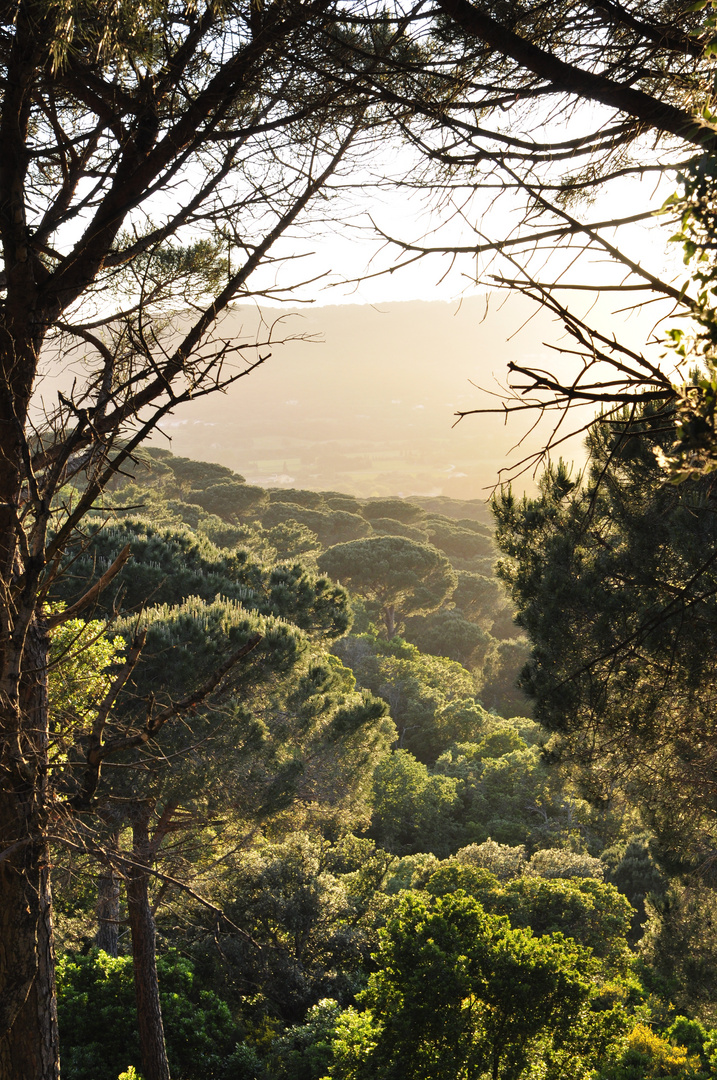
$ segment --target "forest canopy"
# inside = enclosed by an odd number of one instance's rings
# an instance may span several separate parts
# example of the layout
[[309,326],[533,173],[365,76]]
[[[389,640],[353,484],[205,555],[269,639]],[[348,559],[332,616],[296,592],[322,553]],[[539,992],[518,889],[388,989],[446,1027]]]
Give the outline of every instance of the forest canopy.
[[[712,1004],[709,882],[688,879],[700,851],[710,865],[710,554],[709,496],[714,454],[713,6],[472,3],[439,0],[435,9],[329,2],[114,5],[24,0],[1,14],[0,207],[0,730],[0,1073],[26,1080],[59,1078],[53,913],[65,919],[64,952],[65,1031],[77,1034],[84,980],[127,990],[129,972],[119,927],[130,938],[139,1056],[123,1064],[98,1047],[76,1046],[74,1069],[141,1069],[145,1080],[169,1080],[160,970],[205,1005],[203,1026],[224,1049],[211,1067],[219,1075],[291,1069],[296,1041],[323,1046],[309,1068],[325,1075],[398,1068],[386,1038],[401,977],[383,967],[412,911],[454,936],[454,916],[481,930],[470,974],[447,1005],[468,1072],[557,1075],[568,1060],[607,1076],[712,1069]],[[474,223],[466,244],[436,246],[451,256],[498,257],[500,285],[521,287],[559,316],[576,343],[574,379],[519,365],[507,410],[563,410],[576,401],[605,405],[616,444],[605,455],[604,484],[627,446],[658,434],[613,503],[589,486],[587,528],[603,512],[600,539],[619,555],[605,570],[624,586],[567,629],[551,595],[539,613],[511,536],[544,515],[545,556],[553,554],[550,524],[561,517],[591,603],[590,560],[601,561],[574,523],[583,489],[553,467],[535,506],[503,500],[506,577],[535,651],[525,686],[537,696],[536,721],[575,738],[579,762],[605,751],[609,799],[589,768],[575,773],[529,716],[512,678],[527,647],[491,574],[491,530],[417,506],[334,504],[312,492],[268,493],[221,468],[149,454],[150,480],[131,479],[146,440],[169,413],[192,399],[228,389],[266,361],[283,331],[265,323],[249,341],[226,336],[221,319],[238,299],[283,300],[303,286],[298,238],[344,218],[347,194],[380,148],[402,144],[412,156],[398,184],[440,192],[453,222],[459,192],[503,191],[524,209],[515,233],[487,238],[465,205],[458,216]],[[591,998],[601,978],[576,938],[533,934],[475,898],[417,899],[447,859],[477,867],[479,879],[606,877],[636,902],[629,933],[639,957]],[[672,337],[675,372],[570,313],[558,299],[579,251],[606,255],[621,277],[590,285],[665,299],[693,322]],[[612,231],[653,212],[591,221],[588,196],[623,176],[646,176],[668,168],[678,173],[666,216],[690,268],[685,287],[661,278],[612,241]],[[497,996],[489,940],[499,939],[518,986],[530,965],[543,981],[500,1047],[493,1034],[513,1022]],[[584,650],[582,665],[553,692],[539,663],[543,632]],[[648,526],[662,558],[647,582],[623,552],[641,550]],[[677,494],[650,488],[655,445]],[[599,692],[580,676],[599,668],[606,651],[616,660]],[[412,260],[434,251],[387,235]],[[91,953],[94,890],[103,952]],[[565,262],[540,269],[544,240]],[[172,1068],[197,1071],[174,1044]],[[588,1053],[582,1034],[591,1018],[599,1030]],[[481,1021],[467,1024],[465,1001],[476,1000]],[[213,1040],[197,1027],[197,1056]],[[663,428],[650,434],[649,405]],[[435,1039],[418,1048],[433,1062]],[[647,797],[632,796],[648,774]],[[420,1052],[409,1068],[426,1074]]]
[[[66,792],[82,789],[87,767],[67,753],[123,665],[139,619],[147,640],[107,722],[106,741],[145,725],[147,700],[162,711],[196,687],[234,641],[263,636],[246,659],[182,716],[183,722],[115,755],[115,768],[101,768],[92,796],[96,825],[54,854],[60,1033],[64,1071],[71,1080],[114,1080],[130,1066],[147,1076],[147,1035],[133,1018],[141,937],[132,908],[144,895],[156,924],[156,986],[166,1067],[171,1076],[303,1080],[361,1076],[493,1074],[526,1078],[535,1067],[603,1080],[651,1075],[660,1062],[675,1061],[673,1075],[709,1076],[714,1020],[711,940],[703,931],[714,905],[710,885],[699,883],[628,783],[613,789],[610,804],[593,796],[583,768],[544,750],[550,730],[511,708],[527,641],[492,636],[506,601],[499,579],[462,570],[438,611],[406,620],[406,627],[456,612],[486,637],[485,652],[471,664],[426,652],[405,636],[388,637],[382,603],[316,575],[327,547],[288,518],[281,528],[304,552],[278,562],[271,505],[312,503],[318,513],[333,512],[320,493],[270,491],[249,507],[240,497],[220,518],[183,499],[203,481],[199,462],[186,488],[187,460],[153,451],[91,514],[88,549],[70,553],[57,604],[72,605],[99,566],[110,565],[129,543],[131,557],[95,602],[92,621],[68,620],[53,631],[53,647],[69,660],[51,680],[57,776]],[[455,535],[456,523],[406,499],[394,511],[433,536]],[[356,499],[353,510],[383,544],[387,507]],[[507,642],[523,651],[506,671],[503,697],[492,672]],[[428,978],[446,996],[440,1011],[424,999]],[[392,581],[390,562],[373,561],[374,576]],[[444,557],[464,566],[466,553]],[[481,994],[481,1011],[465,1008]]]

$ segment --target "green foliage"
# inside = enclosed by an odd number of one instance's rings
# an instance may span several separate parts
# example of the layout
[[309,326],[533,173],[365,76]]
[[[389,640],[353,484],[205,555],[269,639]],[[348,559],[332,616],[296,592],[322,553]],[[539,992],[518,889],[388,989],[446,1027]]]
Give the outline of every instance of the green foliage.
[[[690,329],[674,328],[667,331],[668,342],[681,362],[689,359],[695,365],[687,382],[676,388],[673,441],[669,447],[658,449],[658,458],[670,481],[678,484],[691,477],[711,474],[717,467],[716,422],[717,410],[717,370],[715,366],[717,339],[717,316],[715,300],[717,293],[717,267],[714,256],[714,240],[717,221],[717,164],[713,154],[703,154],[686,163],[678,175],[681,191],[668,199],[663,209],[680,212],[680,226],[671,239],[682,246],[684,263],[691,268],[690,282],[696,294],[690,304]],[[707,45],[708,54],[715,52],[715,40],[712,36]],[[714,13],[710,17],[714,28]]]
[[362,511],[362,504],[356,497],[334,492],[323,492],[324,498],[326,504],[330,509],[343,511],[359,515]]
[[561,934],[572,939],[601,959],[605,976],[626,975],[631,958],[627,942],[632,910],[625,898],[612,886],[590,878],[545,878],[518,876],[501,880],[487,870],[470,865],[457,859],[445,862],[428,880],[425,888],[431,895],[440,896],[462,890],[479,901],[487,912],[509,917],[511,926],[529,929],[536,935]]
[[[433,699],[426,694],[401,697],[388,681],[373,684],[389,703],[400,727],[399,751],[380,765],[374,777],[374,812],[371,834],[387,849],[400,854],[425,850],[444,856],[453,850],[492,839],[500,845],[561,846],[582,848],[585,834],[590,834],[591,814],[589,807],[568,790],[561,772],[546,765],[536,744],[537,725],[522,717],[507,722],[486,713],[472,699],[460,699],[445,704],[439,695]],[[567,876],[579,871],[602,875],[600,861],[569,851],[534,856],[555,863],[555,873]],[[478,742],[454,742],[431,764],[431,750],[459,734],[471,734]],[[404,749],[401,743],[420,748],[420,757]],[[421,726],[421,706],[426,708],[425,728]],[[358,667],[362,677],[366,677],[365,666]],[[406,689],[405,675],[399,686]]]
[[327,504],[324,493],[304,489],[288,488],[284,489],[273,489],[268,492],[270,504],[280,504],[287,503],[293,506],[299,506],[307,509],[318,510],[326,510]]
[[86,589],[97,567],[110,565],[126,545],[130,546],[130,560],[123,570],[103,592],[99,599],[100,607],[109,611],[121,604],[124,610],[138,609],[149,604],[178,604],[192,595],[212,602],[218,593],[230,599],[245,602],[249,608],[260,606],[263,602],[265,569],[245,551],[230,552],[216,548],[208,539],[186,528],[158,528],[140,520],[124,519],[111,526],[102,527],[92,531],[90,542],[81,553],[73,552],[76,557],[69,570],[59,581],[57,595],[62,599],[73,600]]
[[705,1043],[708,1038],[708,1031],[699,1021],[683,1016],[678,1016],[673,1022],[665,1033],[666,1037],[673,1045],[683,1047],[691,1054],[703,1055],[705,1049]]
[[625,898],[612,886],[589,877],[553,878],[521,877],[506,883],[503,890],[503,900],[490,909],[509,916],[512,926],[530,927],[535,934],[561,933],[590,949],[594,955],[604,961],[604,972],[613,975],[626,973],[632,956],[626,942],[633,910]]
[[[209,706],[196,708],[185,722],[162,733],[162,746],[172,754],[155,762],[150,773],[132,774],[127,782],[156,791],[158,782],[172,785],[183,803],[195,799],[229,807],[249,821],[276,816],[301,803],[307,816],[347,828],[365,821],[372,772],[396,735],[384,704],[367,692],[356,690],[352,674],[334,657],[323,655],[295,624],[246,612],[239,604],[218,600],[211,605],[193,599],[174,608],[151,608],[141,617],[147,633],[145,648],[133,675],[132,689],[120,699],[119,722],[143,724],[148,701],[161,704],[165,695],[191,694],[224,658],[259,633],[261,640],[230,672]],[[122,777],[113,775],[115,794]],[[145,755],[142,747],[134,753],[137,761]]]
[[421,760],[428,763],[435,761],[442,750],[456,739],[474,737],[488,722],[488,715],[475,700],[473,678],[461,665],[448,659],[421,654],[417,647],[397,637],[388,642],[374,639],[368,634],[339,641],[333,649],[355,673],[358,683],[384,699],[390,707],[392,717],[398,728],[400,747],[408,749]]
[[[111,497],[118,507],[144,503],[145,520],[132,526],[126,517],[123,523],[101,531],[75,563],[59,594],[73,600],[91,576],[94,566],[116,556],[123,542],[131,542],[132,559],[128,568],[103,596],[102,603],[109,607],[122,593],[124,606],[138,606],[147,595],[159,603],[178,603],[194,594],[211,601],[218,594],[267,612],[267,575],[260,565],[282,560],[301,561],[307,571],[324,544],[347,538],[330,531],[344,519],[332,512],[341,511],[352,514],[351,537],[371,531],[371,509],[361,518],[362,503],[334,492],[322,493],[292,490],[269,491],[270,506],[261,511],[262,523],[234,525],[200,507],[204,491],[218,487],[247,488],[242,479],[223,467],[176,458],[167,451],[151,448],[142,456],[149,469],[144,487],[119,479],[119,490]],[[472,667],[481,683],[487,685],[483,668],[490,669],[489,691],[491,707],[501,709],[516,698],[513,684],[520,654],[494,655],[501,648],[486,631],[495,624],[503,603],[497,581],[461,571],[465,585],[463,601],[468,613],[445,606],[433,616],[414,616],[410,621],[410,633],[423,649],[446,655]],[[420,507],[402,500],[372,500],[367,506],[419,520],[424,513]],[[201,548],[177,553],[172,535],[181,533],[180,521],[189,526]],[[415,533],[411,524],[373,517],[373,531]],[[291,519],[292,509],[321,515],[312,522],[322,533],[322,539],[306,524]],[[456,524],[471,534],[489,536],[486,527],[466,518]],[[410,747],[421,756],[436,755],[452,741],[450,736],[429,752],[412,743]],[[361,608],[361,629],[368,629],[372,612]],[[299,624],[310,631],[318,613],[311,613]],[[272,612],[299,622],[296,611],[290,616],[280,604]],[[471,737],[464,731],[454,731],[453,739]],[[463,504],[456,502],[447,508],[457,514]],[[444,520],[434,513],[430,519],[436,527]],[[345,631],[345,622],[336,621],[336,632]],[[424,540],[424,532],[415,532],[416,538]],[[272,525],[277,513],[282,520]],[[164,525],[164,543],[159,539]],[[363,604],[356,596],[355,607]]]
[[621,893],[625,895],[635,910],[631,935],[633,941],[639,940],[647,917],[646,900],[650,895],[657,900],[663,897],[668,883],[666,876],[659,868],[652,850],[654,845],[649,834],[641,834],[603,851],[601,860],[605,868],[606,879],[615,885]]
[[[373,769],[396,735],[384,704],[366,691],[357,690],[351,672],[335,657],[325,655],[300,625],[307,625],[317,637],[333,637],[345,628],[348,612],[346,593],[326,579],[318,579],[298,564],[270,569],[252,564],[264,608],[285,613],[290,620],[257,614],[237,600],[218,598],[210,603],[194,596],[177,605],[161,605],[146,609],[141,617],[118,618],[111,629],[118,642],[112,657],[139,628],[147,634],[141,656],[104,727],[105,740],[135,738],[137,745],[115,756],[113,769],[103,768],[93,796],[100,801],[112,798],[115,815],[123,809],[125,799],[150,798],[159,808],[166,799],[195,816],[229,812],[236,822],[280,821],[299,805],[303,819],[339,830],[368,823],[367,803]],[[140,736],[148,713],[195,694],[218,667],[256,636],[259,642],[228,673],[209,699],[183,711],[181,722],[169,723],[161,732],[162,753]],[[95,666],[87,713],[94,718],[107,682],[96,646],[89,654]],[[86,775],[83,760],[76,751],[64,768],[66,789],[78,788]],[[175,550],[189,552],[190,559],[207,548],[200,543],[183,545],[187,535],[180,533]],[[175,537],[165,532],[160,537],[164,550],[173,548]],[[56,724],[58,746],[68,722],[65,716]]]
[[661,894],[646,900],[647,920],[640,948],[643,981],[676,1007],[711,1024],[717,1023],[717,899],[713,888],[696,881],[681,882],[677,879]]
[[346,592],[327,578],[318,578],[299,563],[272,568],[266,583],[266,605],[270,611],[280,617],[289,619],[297,625],[316,636],[331,638],[341,637],[349,630],[351,622],[351,610]]
[[456,579],[448,561],[436,548],[400,537],[386,536],[353,541],[331,547],[320,556],[318,562],[319,568],[333,578],[346,584],[354,591],[378,605],[386,622],[388,637],[392,638],[396,631],[396,620],[412,614],[426,613],[436,609],[452,592],[456,584]]
[[334,1037],[332,1041],[333,1060],[329,1074],[332,1080],[366,1080],[381,1077],[376,1071],[374,1056],[379,1040],[379,1034],[371,1013],[367,1011],[360,1012],[351,1006],[337,1017]]
[[458,862],[470,868],[475,867],[487,872],[502,880],[515,877],[522,873],[527,858],[525,846],[501,844],[490,838],[480,844],[470,844],[460,849],[456,856]]
[[501,843],[515,846],[528,841],[538,820],[532,808],[540,802],[547,779],[537,748],[520,747],[498,756],[481,755],[480,744],[456,744],[443,754],[436,763],[435,772],[462,780],[461,793],[465,809],[464,818],[467,827],[463,833],[464,842],[486,840],[491,837]]
[[268,501],[267,494],[263,488],[227,479],[199,489],[190,489],[186,496],[188,501],[198,504],[206,511],[219,517],[225,521],[234,522],[246,515],[256,516]]
[[[245,853],[230,853],[225,860],[217,898],[235,926],[250,933],[250,939],[229,929],[222,934],[221,953],[215,949],[214,927],[210,922],[205,937],[199,937],[194,947],[204,969],[211,969],[213,984],[225,995],[234,999],[254,1026],[263,1015],[301,1025],[307,1012],[328,996],[344,1004],[352,1000],[371,949],[375,947],[374,910],[388,860],[370,841],[349,837],[332,844],[309,834],[294,832],[278,843],[266,842]],[[326,1019],[321,1009],[307,1018],[309,1030],[291,1034],[276,1046],[276,1062],[294,1061],[298,1046],[305,1045],[314,1019],[321,1028]]]
[[393,859],[386,876],[383,887],[387,895],[394,896],[403,891],[410,889],[422,889],[426,887],[428,881],[441,866],[441,862],[434,854],[421,852],[416,854]]
[[268,509],[262,516],[262,523],[267,530],[284,523],[293,522],[303,525],[316,534],[322,544],[327,546],[350,541],[366,536],[371,532],[371,526],[365,519],[357,514],[340,510],[332,510],[312,509],[288,502],[276,502],[272,501]]
[[[129,1064],[139,1069],[141,1065],[134,1013],[134,987],[131,957],[110,958],[106,953],[94,951],[89,955],[65,955],[58,960],[58,1011],[64,1076],[69,1080],[115,1080],[119,1072]],[[242,1034],[225,1003],[213,993],[199,986],[191,962],[173,953],[158,957],[158,971],[168,1056],[172,1073],[186,1080],[231,1080],[230,1058]]]
[[485,629],[489,628],[495,617],[495,613],[506,601],[499,581],[495,578],[468,571],[458,571],[457,576],[457,585],[452,598],[456,608],[466,617],[476,622]]
[[227,467],[216,463],[194,460],[159,451],[153,447],[145,452],[151,457],[156,457],[160,454],[159,460],[165,467],[170,469],[176,483],[183,491],[194,488],[200,489],[213,483],[228,482],[243,483],[244,479]]
[[450,557],[458,561],[457,569],[471,569],[470,563],[476,558],[493,556],[494,551],[492,540],[481,527],[472,522],[451,522],[443,518],[432,516],[424,520],[423,525],[427,533],[429,542]]
[[621,1025],[620,1010],[600,1002],[591,978],[595,965],[589,952],[560,937],[534,937],[528,930],[512,929],[506,920],[486,913],[474,898],[458,892],[434,899],[408,892],[383,932],[376,960],[380,969],[372,975],[362,1001],[368,1008],[362,1020],[355,1016],[340,1034],[331,1076],[355,1080],[405,1077],[409,1080],[441,1080],[488,1075],[516,1079],[538,1067],[545,1077],[586,1076],[600,1060]]
[[334,1055],[333,1043],[341,1007],[335,1000],[326,997],[310,1008],[303,1024],[292,1027],[272,1042],[267,1067],[273,1080],[321,1080],[325,1077]]
[[683,1045],[668,1037],[662,1037],[645,1024],[639,1023],[631,1030],[625,1041],[625,1047],[619,1058],[598,1073],[601,1080],[667,1080],[674,1077],[680,1080],[708,1080],[713,1074],[709,1067],[704,1068],[700,1053],[692,1053]]
[[[261,640],[245,662],[235,669],[234,677],[241,682],[269,677],[272,672],[288,671],[308,649],[307,637],[294,625],[271,616],[264,618],[246,610],[240,602],[222,599],[207,603],[197,598],[191,598],[181,604],[154,606],[143,613],[140,624],[147,633],[146,645],[133,677],[135,692],[142,699],[152,692],[159,701],[167,694],[188,693],[207,679],[228,654],[240,648],[256,635],[261,634]],[[117,620],[116,630],[126,635],[138,621],[133,616]]]
[[[162,754],[141,747],[120,760],[142,768],[103,773],[98,796],[157,798],[156,813],[177,797],[192,841],[166,845],[172,875],[192,873],[232,921],[218,932],[213,917],[186,897],[157,912],[160,939],[175,940],[178,916],[199,975],[175,977],[175,1003],[164,1011],[178,1038],[202,991],[243,1019],[229,1043],[218,1040],[201,1075],[209,1080],[323,1080],[327,1075],[365,1080],[453,1080],[458,1077],[584,1077],[605,1061],[623,1026],[622,1011],[641,997],[629,981],[626,935],[633,911],[601,872],[631,897],[653,895],[660,872],[640,838],[613,847],[601,862],[585,851],[600,851],[595,813],[573,787],[563,766],[546,764],[539,725],[521,716],[508,721],[485,710],[475,688],[499,685],[504,649],[504,700],[510,700],[510,668],[523,645],[513,640],[497,643],[489,633],[507,607],[495,582],[469,570],[455,575],[440,552],[402,536],[376,536],[333,547],[317,561],[322,568],[342,547],[370,554],[353,569],[374,579],[355,603],[365,627],[384,602],[379,593],[407,571],[406,599],[395,601],[394,619],[429,596],[439,610],[407,619],[408,631],[431,654],[400,638],[378,639],[373,630],[345,638],[351,611],[345,590],[312,571],[313,556],[339,529],[431,529],[468,566],[471,550],[491,550],[487,530],[468,521],[446,523],[402,501],[392,507],[375,500],[362,517],[355,501],[309,492],[272,492],[258,525],[227,524],[234,512],[209,501],[247,487],[235,475],[159,454],[149,476],[172,500],[154,500],[155,522],[125,520],[98,530],[73,566],[67,601],[82,593],[95,565],[106,566],[129,541],[133,560],[102,603],[155,604],[141,615],[148,634],[143,655],[106,729],[106,737],[141,726],[152,694],[157,708],[192,691],[235,648],[258,630],[264,638],[207,703],[163,733]],[[69,650],[65,689],[57,695],[89,717],[138,620],[129,614],[114,621],[115,646],[94,629],[68,623],[54,647]],[[652,990],[692,1007],[676,945],[693,949],[698,915],[682,933],[647,899],[651,919],[642,968]],[[100,1042],[63,1035],[74,1068],[93,1070]],[[381,552],[419,548],[429,559],[395,574]],[[111,1080],[134,1059],[125,1052],[101,1062]],[[194,1059],[180,1066],[175,1055],[171,1065],[181,1080],[193,1080]],[[701,969],[703,1008],[711,992],[706,951]],[[121,976],[92,975],[130,991],[129,968]],[[373,971],[360,1012],[350,1006]],[[103,1080],[104,1075],[69,1071],[69,1078]],[[113,1008],[132,1017],[131,995]],[[620,1043],[611,1064],[620,1068],[627,1043]],[[316,640],[338,639],[327,656]],[[80,901],[84,920],[93,903],[90,893]],[[367,829],[367,836],[344,835],[349,828]],[[419,582],[429,564],[438,576]],[[67,976],[73,988],[88,974]],[[176,524],[191,517],[193,531]]]
[[503,715],[532,712],[533,705],[518,681],[518,675],[531,655],[527,639],[522,638],[499,641],[495,647],[487,653],[484,667],[476,681],[481,699],[486,708],[496,711]]
[[589,808],[566,787],[564,779],[556,769],[547,766],[537,745],[527,746],[517,727],[535,727],[528,721],[504,721],[494,720],[487,735],[479,743],[455,743],[439,757],[433,768],[433,773],[457,779],[462,806],[462,844],[492,840],[510,847],[528,844],[532,847],[582,846],[584,833],[589,830],[590,818]]
[[112,680],[112,668],[124,658],[125,640],[119,635],[110,640],[107,635],[105,623],[95,619],[86,623],[79,619],[69,619],[54,629],[51,638],[48,690],[50,709],[51,755],[55,760],[58,755],[64,756],[66,750],[79,735],[85,734],[94,714],[94,708],[108,693]]
[[457,843],[460,833],[457,817],[460,806],[457,780],[442,776],[431,776],[426,766],[414,758],[408,751],[399,749],[378,765],[374,778],[373,812],[371,834],[380,845],[393,853],[402,855],[422,851],[428,851],[445,857]]
[[481,734],[492,727],[495,721],[493,714],[487,712],[474,697],[457,697],[452,700],[440,703],[434,716],[433,732],[427,731],[424,752],[432,759],[440,759],[438,752],[448,745],[449,749],[454,744],[479,738]]
[[436,897],[448,895],[460,891],[479,900],[488,911],[492,910],[491,904],[501,893],[498,876],[485,869],[460,862],[457,856],[443,861],[424,883],[424,889],[430,895]]
[[305,562],[319,552],[321,548],[317,535],[305,525],[296,522],[286,521],[264,531],[264,535],[273,552],[276,559],[280,561],[292,561],[300,558]]
[[434,655],[447,657],[460,663],[468,669],[482,668],[494,644],[492,637],[477,624],[465,618],[459,611],[442,609],[424,617],[416,617],[406,620],[405,638],[415,644],[424,652]]
[[545,878],[594,878],[601,882],[603,878],[603,867],[600,860],[587,854],[575,852],[563,849],[544,849],[535,852],[524,870],[527,875]]
[[427,538],[426,532],[421,528],[398,521],[387,517],[371,518],[371,524],[374,535],[398,536],[419,542],[425,542]]
[[319,636],[337,637],[345,633],[350,624],[350,608],[347,592],[299,563],[272,567],[251,556],[246,550],[230,551],[220,549],[199,533],[179,528],[156,528],[146,522],[126,519],[116,525],[99,529],[85,551],[72,565],[72,574],[62,581],[60,594],[63,599],[73,597],[79,581],[88,582],[97,562],[107,564],[113,561],[126,544],[130,545],[131,556],[127,565],[102,595],[101,602],[107,610],[121,601],[124,610],[138,608],[148,603],[176,605],[194,596],[210,603],[219,595],[265,614],[287,619]]
[[372,499],[365,503],[362,512],[363,516],[373,523],[381,519],[389,519],[406,524],[416,523],[425,517],[425,511],[415,503],[400,499]]
[[531,637],[532,653],[521,682],[536,702],[536,718],[557,737],[551,749],[583,765],[582,785],[586,796],[597,805],[616,806],[616,800],[635,801],[666,849],[699,851],[712,844],[714,826],[711,796],[705,786],[702,764],[711,755],[716,736],[711,688],[717,675],[715,576],[711,557],[717,543],[714,493],[706,479],[666,486],[654,456],[653,446],[669,437],[663,418],[645,411],[626,436],[623,427],[606,422],[593,429],[590,438],[591,464],[587,477],[571,476],[563,464],[545,470],[538,498],[519,501],[505,492],[497,502],[498,540],[506,557],[498,567],[518,606],[518,621]]

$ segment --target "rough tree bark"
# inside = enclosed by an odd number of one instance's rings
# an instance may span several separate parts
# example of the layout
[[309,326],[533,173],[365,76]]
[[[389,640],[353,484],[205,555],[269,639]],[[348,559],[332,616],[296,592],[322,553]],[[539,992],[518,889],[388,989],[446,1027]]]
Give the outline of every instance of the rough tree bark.
[[146,1080],[170,1080],[157,978],[155,940],[155,924],[149,900],[149,868],[151,861],[149,825],[153,807],[150,802],[133,807],[132,813],[133,843],[133,863],[127,876],[127,901],[132,943],[134,979],[143,1074]]
[[4,782],[0,791],[0,841],[9,853],[0,864],[0,1076],[20,1080],[59,1080],[59,1048],[55,991],[50,866],[49,849],[41,827],[47,817],[47,747],[48,743],[47,670],[48,637],[44,626],[36,620],[30,626],[25,645],[26,673],[20,685],[17,706],[30,721],[17,734],[15,756],[6,755]]
[[[27,139],[31,108],[31,89],[37,69],[41,32],[36,13],[19,6],[13,46],[9,55],[0,125],[0,234],[7,289],[0,322],[0,615],[0,711],[2,786],[0,793],[0,850],[6,855],[0,867],[0,1075],[17,1080],[52,1080],[60,1075],[54,983],[50,866],[44,829],[48,816],[48,714],[47,681],[48,634],[36,609],[36,590],[43,559],[36,546],[22,549],[18,519],[24,481],[29,484],[24,461],[24,431],[44,328],[36,313],[38,281],[28,249],[24,189],[29,159]],[[45,535],[42,523],[38,537]]]
[[[97,883],[98,892],[96,909],[98,922],[98,929],[95,938],[95,945],[112,957],[118,957],[119,941],[120,899],[120,875],[113,869],[112,865],[107,865],[98,876]],[[111,851],[116,851],[119,845],[119,833],[115,832],[110,840],[109,847]]]

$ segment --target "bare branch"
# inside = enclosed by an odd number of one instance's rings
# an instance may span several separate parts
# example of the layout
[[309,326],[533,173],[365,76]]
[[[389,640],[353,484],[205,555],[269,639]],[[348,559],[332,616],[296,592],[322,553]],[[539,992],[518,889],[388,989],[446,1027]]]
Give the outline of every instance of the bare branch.
[[62,611],[51,614],[47,618],[48,629],[51,629],[73,618],[87,607],[94,603],[100,594],[121,570],[129,558],[131,545],[127,544],[111,565],[94,585],[74,604]]

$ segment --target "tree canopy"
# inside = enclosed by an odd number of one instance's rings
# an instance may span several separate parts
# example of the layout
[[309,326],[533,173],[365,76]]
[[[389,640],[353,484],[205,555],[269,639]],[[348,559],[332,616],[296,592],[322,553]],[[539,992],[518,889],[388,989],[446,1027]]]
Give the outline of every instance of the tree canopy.
[[540,1043],[549,1063],[547,1076],[562,1075],[567,1066],[584,1070],[588,1062],[579,1058],[589,1045],[592,1059],[599,1062],[616,1024],[610,1009],[590,1009],[590,953],[559,937],[533,937],[529,931],[511,929],[506,920],[486,914],[478,901],[459,891],[431,901],[417,894],[406,894],[381,936],[377,971],[371,978],[364,999],[371,1012],[355,1019],[353,1032],[348,1024],[333,1076],[350,1078],[407,1076],[414,1080],[451,1080],[455,1077],[478,1078],[489,1074],[494,1080],[515,1080],[530,1073],[532,1055]]
[[506,556],[499,567],[518,608],[517,620],[529,633],[533,650],[522,677],[523,686],[536,701],[536,717],[557,736],[554,750],[583,763],[585,789],[592,800],[611,800],[621,790],[641,805],[648,821],[677,852],[713,845],[713,793],[708,777],[713,762],[714,612],[713,562],[716,543],[712,484],[703,478],[676,485],[666,484],[653,450],[671,439],[661,416],[648,411],[627,432],[604,421],[590,433],[591,462],[584,477],[561,464],[544,472],[539,497],[519,500],[506,491],[496,500],[497,538]]
[[320,556],[318,563],[321,570],[335,579],[350,586],[354,591],[377,605],[385,622],[388,637],[392,638],[396,633],[397,621],[409,615],[434,611],[451,593],[458,582],[447,558],[431,545],[395,536],[385,536],[353,541],[331,547]]

